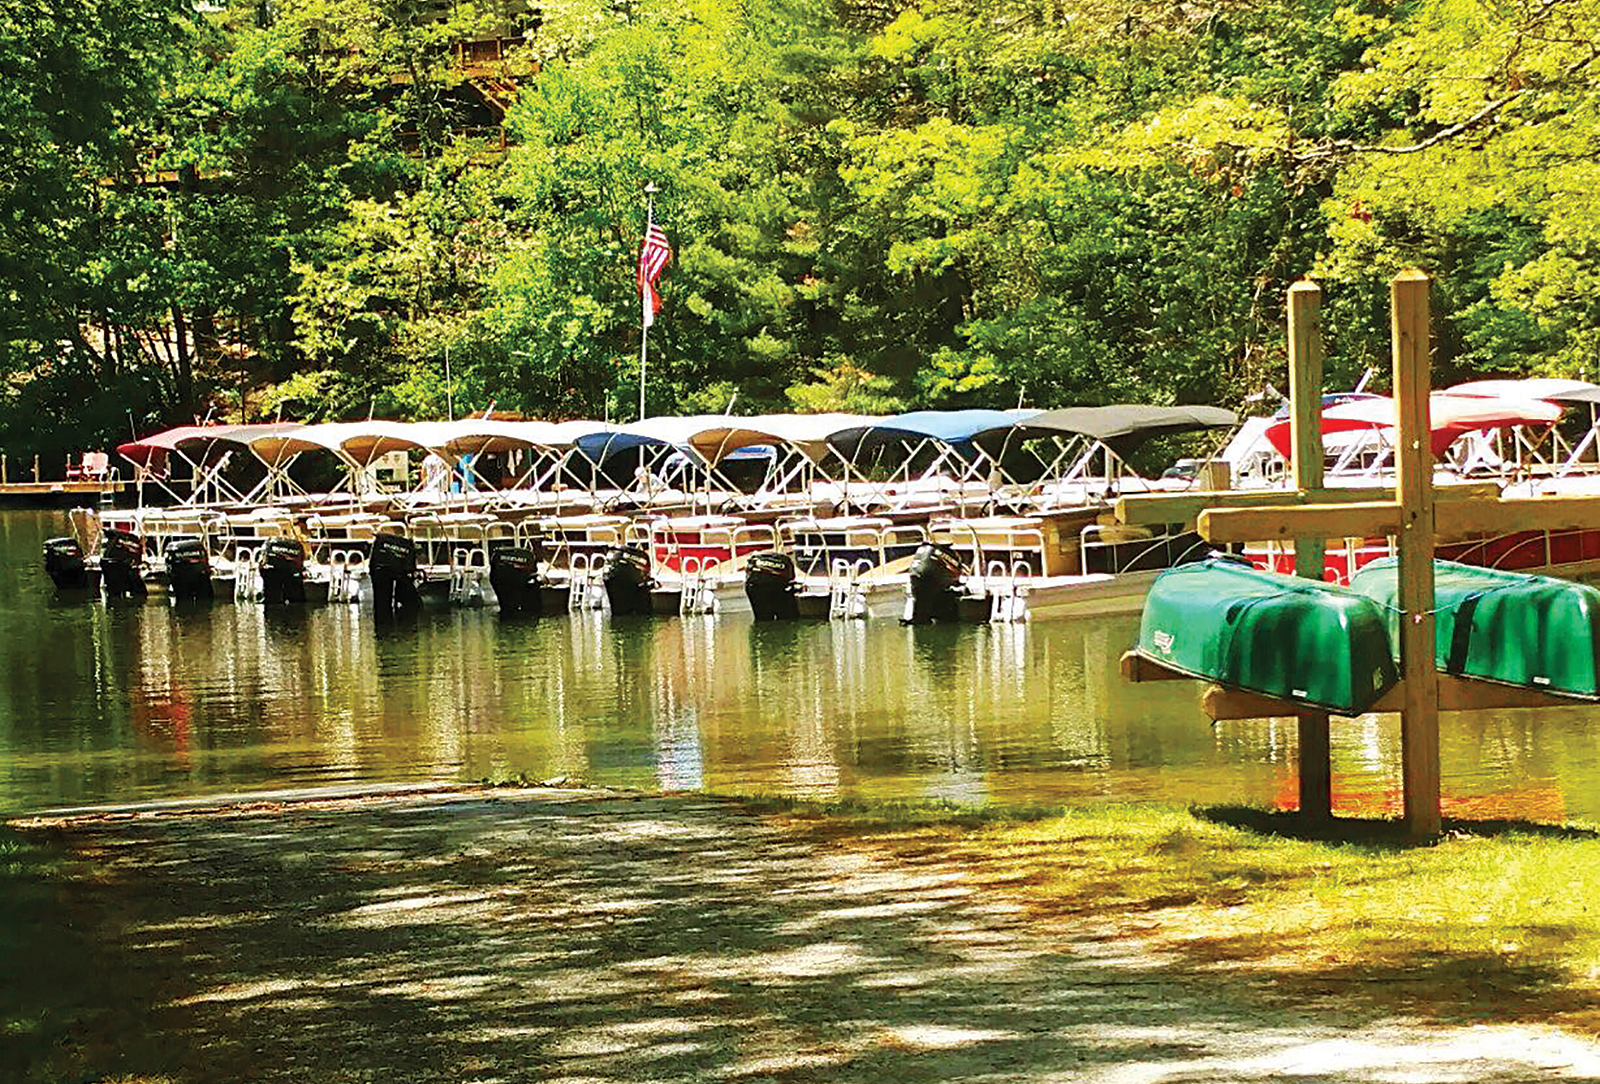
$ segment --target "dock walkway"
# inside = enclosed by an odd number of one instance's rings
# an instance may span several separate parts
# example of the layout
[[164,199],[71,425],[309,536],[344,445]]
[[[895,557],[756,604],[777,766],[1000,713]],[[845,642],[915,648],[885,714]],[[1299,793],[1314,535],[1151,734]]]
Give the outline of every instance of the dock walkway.
[[63,500],[112,498],[133,491],[135,483],[128,480],[95,480],[8,482],[0,483],[0,505],[21,505],[43,503],[57,503]]

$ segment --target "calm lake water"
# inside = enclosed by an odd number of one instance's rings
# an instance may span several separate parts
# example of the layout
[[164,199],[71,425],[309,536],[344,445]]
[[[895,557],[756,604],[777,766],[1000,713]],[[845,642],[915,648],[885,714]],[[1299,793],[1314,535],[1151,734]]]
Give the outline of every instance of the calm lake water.
[[[1197,684],[1126,685],[1118,676],[1118,657],[1136,636],[1137,619],[1082,620],[1015,627],[902,627],[892,623],[756,624],[747,618],[608,620],[598,615],[501,621],[494,611],[427,610],[415,623],[375,629],[369,612],[343,606],[268,612],[258,605],[66,604],[55,601],[39,555],[42,539],[66,530],[62,512],[0,512],[0,811],[339,783],[570,777],[600,784],[737,793],[932,798],[988,803],[1145,799],[1292,805],[1296,797],[1294,721],[1211,724],[1199,713]],[[1448,810],[1465,815],[1600,819],[1600,708],[1444,716],[1444,768]],[[1397,720],[1371,717],[1334,725],[1335,803],[1340,812],[1398,810],[1400,776]]]

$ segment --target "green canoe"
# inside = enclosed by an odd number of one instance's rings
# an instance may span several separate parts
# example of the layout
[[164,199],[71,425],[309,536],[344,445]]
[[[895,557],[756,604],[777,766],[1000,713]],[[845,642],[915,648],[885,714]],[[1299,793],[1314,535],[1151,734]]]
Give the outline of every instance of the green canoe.
[[[1435,561],[1435,654],[1437,667],[1446,673],[1580,697],[1600,698],[1600,590],[1557,578]],[[1397,561],[1389,557],[1364,567],[1353,577],[1352,588],[1384,605],[1394,649],[1398,653]]]
[[1142,614],[1138,652],[1167,667],[1224,685],[1286,699],[1346,715],[1360,715],[1398,680],[1383,614],[1371,598],[1334,585],[1259,571],[1232,561],[1213,559],[1167,570],[1152,585]]

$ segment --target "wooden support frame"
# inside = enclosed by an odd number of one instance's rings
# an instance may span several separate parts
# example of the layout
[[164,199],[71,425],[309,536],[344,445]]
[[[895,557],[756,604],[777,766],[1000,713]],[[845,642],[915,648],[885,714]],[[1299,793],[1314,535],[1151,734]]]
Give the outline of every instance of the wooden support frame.
[[[1438,674],[1438,710],[1444,712],[1597,706],[1595,701],[1557,695],[1537,689],[1507,685],[1446,674]],[[1306,705],[1261,694],[1209,683],[1202,694],[1202,711],[1215,722],[1287,717],[1303,717],[1312,713],[1328,714]],[[1203,681],[1131,650],[1123,655],[1120,664],[1122,676],[1130,682]],[[1404,684],[1395,686],[1369,708],[1367,714],[1394,713],[1404,711]]]
[[[1393,536],[1399,541],[1400,683],[1390,695],[1401,715],[1406,830],[1415,838],[1435,837],[1441,828],[1439,725],[1441,686],[1435,662],[1434,538],[1439,527],[1481,522],[1495,531],[1532,529],[1538,521],[1530,500],[1527,515],[1508,519],[1508,510],[1521,504],[1474,492],[1435,506],[1430,417],[1431,279],[1421,271],[1408,269],[1391,281],[1393,379],[1397,413],[1395,436],[1396,483],[1393,492],[1350,491],[1334,496],[1322,486],[1320,292],[1312,283],[1296,284],[1289,297],[1292,434],[1296,491],[1269,501],[1259,494],[1192,494],[1193,506],[1172,498],[1123,499],[1115,508],[1118,519],[1129,523],[1174,522],[1192,508],[1199,534],[1212,542],[1240,542],[1279,538],[1294,541],[1297,572],[1321,578],[1325,539]],[[1331,814],[1331,775],[1321,776],[1327,761],[1328,713],[1314,707],[1214,686],[1203,696],[1203,706],[1212,719],[1293,716],[1300,720],[1302,812],[1313,817]],[[1520,690],[1481,692],[1481,682],[1447,681],[1451,702],[1473,706],[1548,706],[1550,698]],[[1600,518],[1600,498],[1577,498],[1567,503],[1562,513],[1591,523]],[[1155,662],[1124,662],[1129,680],[1150,680]]]

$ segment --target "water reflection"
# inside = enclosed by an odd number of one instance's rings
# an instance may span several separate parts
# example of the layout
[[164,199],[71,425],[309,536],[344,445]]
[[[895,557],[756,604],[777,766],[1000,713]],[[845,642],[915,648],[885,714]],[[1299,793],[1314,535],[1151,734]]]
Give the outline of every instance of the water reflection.
[[[59,513],[3,513],[0,526],[0,808],[9,809],[338,781],[565,777],[632,787],[1015,802],[1145,799],[1294,804],[1296,733],[1292,719],[1210,726],[1198,713],[1195,687],[1180,683],[1128,687],[1117,673],[1117,658],[1136,633],[1132,619],[960,628],[854,623],[756,624],[744,619],[501,619],[492,611],[426,611],[413,620],[381,626],[357,609],[266,610],[256,605],[55,604],[38,559],[41,539],[63,528]],[[1446,803],[1455,814],[1550,817],[1600,815],[1594,709],[1445,716]],[[1399,810],[1398,726],[1391,717],[1367,717],[1334,728],[1335,801],[1343,811]]]

